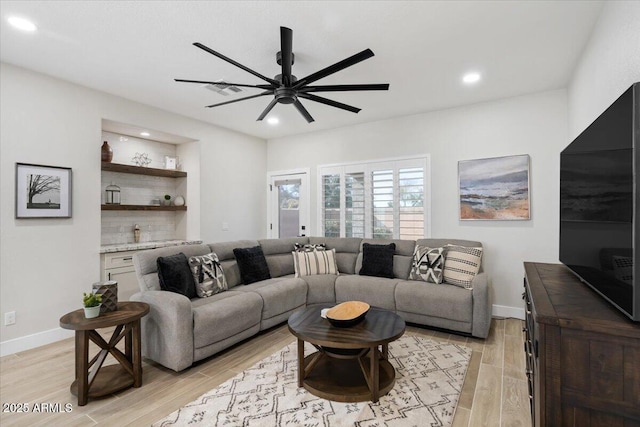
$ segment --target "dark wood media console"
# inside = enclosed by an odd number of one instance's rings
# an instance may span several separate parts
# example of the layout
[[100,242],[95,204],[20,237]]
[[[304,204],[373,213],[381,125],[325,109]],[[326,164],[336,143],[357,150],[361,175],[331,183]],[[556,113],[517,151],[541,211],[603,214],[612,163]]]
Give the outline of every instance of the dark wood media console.
[[640,427],[640,324],[632,322],[586,285],[582,283],[563,265],[555,264],[525,263],[524,295],[526,315],[525,338],[525,349],[533,426],[603,426]]

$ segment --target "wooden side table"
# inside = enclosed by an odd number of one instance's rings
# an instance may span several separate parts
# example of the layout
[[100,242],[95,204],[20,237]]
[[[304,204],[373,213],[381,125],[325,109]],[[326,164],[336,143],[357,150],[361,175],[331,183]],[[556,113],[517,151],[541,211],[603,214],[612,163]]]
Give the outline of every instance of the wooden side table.
[[[132,386],[136,388],[142,386],[142,368],[140,319],[149,313],[149,305],[142,302],[120,302],[116,311],[105,313],[96,318],[85,319],[83,308],[66,314],[60,318],[60,326],[66,329],[75,330],[75,380],[70,387],[71,393],[77,396],[79,407],[87,404],[88,398],[93,398],[105,396]],[[108,342],[98,334],[97,329],[105,328],[116,327]],[[102,349],[89,361],[89,339]],[[117,360],[119,364],[101,367],[109,353]],[[120,351],[116,346],[124,337],[125,341],[125,352]]]

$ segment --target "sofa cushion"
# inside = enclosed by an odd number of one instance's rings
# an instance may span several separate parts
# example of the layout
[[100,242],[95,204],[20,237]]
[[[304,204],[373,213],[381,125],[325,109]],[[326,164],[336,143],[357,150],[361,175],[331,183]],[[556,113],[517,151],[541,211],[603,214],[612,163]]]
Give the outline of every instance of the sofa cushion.
[[324,250],[312,249],[314,250],[294,251],[292,252],[294,264],[295,277],[323,274],[338,274],[338,270],[335,258],[335,249]]
[[415,313],[417,314],[464,322],[472,322],[473,312],[473,304],[472,293],[460,287],[446,284],[436,284],[428,282],[406,281],[400,281],[395,288],[395,297],[396,311],[401,312]]
[[409,279],[427,281],[438,284],[443,282],[443,278],[444,255],[445,249],[441,247],[437,248],[432,248],[425,246],[417,245],[414,252],[412,268],[410,274]]
[[217,254],[224,272],[228,287],[230,289],[240,284],[241,280],[240,271],[234,256],[233,249],[237,248],[254,247],[259,244],[257,240],[237,240],[239,241],[224,242],[209,244],[208,246],[209,250],[204,253],[213,252]]
[[192,274],[189,265],[188,260],[185,254],[181,252],[177,254],[156,258],[160,288],[164,291],[168,291],[178,293],[183,295],[190,299],[197,296]]
[[362,246],[364,243],[375,244],[385,244],[394,243],[396,247],[393,264],[394,277],[406,280],[408,279],[412,264],[413,254],[415,247],[415,241],[411,240],[393,239],[363,239],[361,242],[361,249],[356,261],[355,272],[357,275],[362,266],[362,257],[363,259]]
[[335,303],[336,299],[335,290],[335,281],[338,276],[333,274],[326,274],[322,275],[303,276],[301,277],[306,283],[308,287],[307,294],[307,305],[319,303]]
[[374,277],[367,277],[365,281],[362,276],[354,275],[341,275],[336,277],[335,286],[336,303],[355,300],[365,302],[371,305],[395,311],[395,303],[394,294],[396,285],[400,279],[393,279]]
[[194,348],[200,348],[205,347],[239,333],[251,327],[260,324],[262,308],[262,298],[254,293],[246,293],[234,291],[226,291],[207,298],[197,299],[192,302],[193,316]]
[[193,277],[197,295],[202,298],[205,298],[228,289],[223,270],[215,253],[198,256],[193,256],[189,258],[189,264]]
[[287,276],[275,278],[237,287],[233,289],[245,293],[254,293],[259,294],[263,301],[262,320],[268,319],[294,309],[305,305],[307,297],[307,285],[303,280]]
[[392,278],[394,278],[393,265],[395,250],[395,244],[391,243],[386,245],[375,245],[367,243],[363,243],[363,254],[362,267],[359,272],[359,275]]
[[257,246],[249,248],[235,248],[233,250],[240,273],[241,279],[243,284],[249,284],[271,278],[264,254],[260,246]]
[[178,247],[174,246],[138,251],[133,254],[133,263],[135,268],[139,286],[141,291],[154,290],[161,291],[157,269],[157,258],[161,256],[167,256],[182,252],[188,257],[196,255],[203,255],[211,252],[209,246],[200,244],[184,245]]
[[324,244],[327,249],[336,249],[336,261],[338,269],[341,273],[350,274],[356,274],[355,268],[358,255],[360,252],[361,238],[340,238],[318,237],[309,237],[309,244]]
[[297,237],[293,238],[269,239],[258,240],[258,242],[262,249],[266,260],[271,277],[279,277],[289,275],[294,273],[294,267],[293,260],[291,256],[291,252],[297,244],[303,245],[308,244],[309,237]]
[[443,275],[445,282],[451,284],[462,287],[466,289],[472,289],[472,283],[474,278],[478,272],[481,264],[482,251],[482,247],[466,247],[449,245],[445,247],[446,252]]

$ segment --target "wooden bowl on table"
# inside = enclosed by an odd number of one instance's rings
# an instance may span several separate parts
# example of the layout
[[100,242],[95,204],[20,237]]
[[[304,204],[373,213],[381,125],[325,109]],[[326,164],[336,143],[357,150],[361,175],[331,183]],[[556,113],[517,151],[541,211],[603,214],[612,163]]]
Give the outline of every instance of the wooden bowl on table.
[[326,312],[326,318],[333,326],[340,327],[349,327],[357,324],[363,320],[370,308],[370,305],[364,302],[358,301],[349,301],[337,305]]

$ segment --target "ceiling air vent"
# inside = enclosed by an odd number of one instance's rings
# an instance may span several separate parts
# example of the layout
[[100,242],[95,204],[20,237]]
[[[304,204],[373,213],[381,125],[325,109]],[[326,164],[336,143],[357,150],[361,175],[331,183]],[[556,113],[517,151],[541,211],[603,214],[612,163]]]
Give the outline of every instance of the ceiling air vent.
[[205,88],[221,95],[226,96],[242,92],[242,89],[232,85],[227,84],[224,80],[219,80],[212,84],[207,84],[203,86]]

